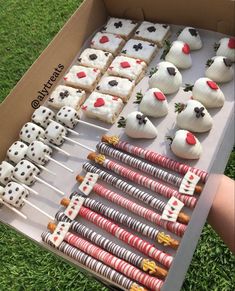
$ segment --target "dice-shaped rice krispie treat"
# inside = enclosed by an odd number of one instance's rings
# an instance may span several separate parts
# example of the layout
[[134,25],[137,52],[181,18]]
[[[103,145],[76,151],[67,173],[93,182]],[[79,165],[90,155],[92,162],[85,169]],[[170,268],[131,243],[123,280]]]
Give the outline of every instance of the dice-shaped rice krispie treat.
[[138,22],[131,20],[126,19],[116,18],[111,17],[108,21],[106,25],[103,27],[102,31],[104,31],[110,33],[121,35],[123,38],[128,39],[133,33],[138,24]]
[[75,127],[77,123],[77,121],[75,120],[79,119],[79,118],[78,114],[76,110],[68,106],[63,106],[58,112],[56,116],[56,120],[63,125],[71,129]]
[[45,132],[42,128],[35,124],[31,122],[27,122],[22,128],[19,136],[21,140],[27,143],[30,143],[41,138],[44,138],[45,136]]
[[134,83],[138,83],[143,77],[147,67],[146,63],[144,61],[123,56],[117,56],[113,61],[106,72],[110,75],[127,78],[130,80],[132,80],[136,82]]
[[93,68],[89,68],[87,67],[74,65],[70,68],[69,72],[65,75],[64,80],[66,85],[69,85],[74,87],[83,89],[87,91],[92,91],[95,87],[101,76],[101,72],[99,69]]
[[123,101],[119,98],[115,96],[108,95],[96,92],[93,92],[88,98],[85,102],[81,108],[87,117],[96,118],[105,122],[113,124],[121,111],[122,110],[124,105]]
[[12,162],[16,164],[21,160],[25,158],[26,158],[27,151],[28,147],[27,145],[20,141],[15,141],[10,147],[7,152],[7,158]]
[[44,106],[40,106],[39,108],[35,110],[31,118],[33,122],[34,122],[38,125],[44,128],[45,128],[49,125],[50,121],[51,118],[52,120],[55,116],[54,112],[50,109]]
[[111,53],[100,50],[93,49],[91,48],[86,48],[81,54],[78,59],[78,63],[83,66],[95,68],[99,69],[101,72],[105,72],[107,69],[113,58],[112,54]]
[[57,122],[53,121],[51,121],[51,122],[48,126],[45,131],[45,137],[47,141],[56,145],[60,145],[63,144],[64,140],[63,136],[66,136],[67,132],[67,131],[64,126],[63,126]]
[[0,164],[0,184],[5,185],[10,181],[13,174],[14,168],[14,166],[13,166],[9,163],[5,161],[2,161]]
[[29,146],[27,152],[27,157],[34,162],[40,165],[45,165],[49,160],[47,156],[51,156],[52,152],[52,149],[41,141],[33,141]]
[[26,160],[21,160],[15,167],[13,173],[13,177],[20,182],[27,185],[32,185],[35,181],[35,180],[34,176],[38,176],[40,173],[39,169],[33,164],[30,161]]
[[157,45],[153,43],[136,39],[130,39],[125,45],[122,50],[121,53],[121,55],[127,56],[133,58],[140,59],[144,61],[148,64],[149,64],[155,55],[157,51]]
[[90,45],[91,47],[92,48],[101,50],[112,53],[113,55],[117,55],[119,53],[125,42],[123,38],[121,36],[103,32],[97,32],[95,36],[93,38]]
[[107,94],[120,97],[123,101],[123,102],[127,102],[127,101],[130,97],[135,85],[135,83],[126,78],[122,78],[114,76],[104,76],[101,80],[96,88],[97,91],[101,93]]
[[86,94],[84,90],[80,89],[76,89],[68,86],[60,85],[55,88],[48,100],[48,105],[56,109],[60,109],[64,106],[68,106],[72,107],[76,110],[80,110],[79,109],[81,105],[84,101],[86,97]]
[[155,43],[159,46],[162,47],[164,43],[164,41],[170,37],[170,26],[166,24],[152,23],[147,21],[143,21],[135,33],[134,38],[145,40]]
[[17,208],[23,207],[24,203],[23,199],[25,199],[29,196],[29,192],[21,185],[19,183],[13,182],[9,182],[5,187],[4,192],[2,195],[2,199],[9,204]]

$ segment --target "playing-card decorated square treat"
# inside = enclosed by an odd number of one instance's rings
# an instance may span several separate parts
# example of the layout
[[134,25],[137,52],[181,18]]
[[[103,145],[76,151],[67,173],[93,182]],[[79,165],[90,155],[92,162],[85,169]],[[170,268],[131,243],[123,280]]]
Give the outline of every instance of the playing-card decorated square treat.
[[113,61],[106,72],[110,75],[117,76],[127,78],[134,81],[136,83],[140,81],[144,75],[147,66],[145,62],[139,59],[135,59],[123,56],[117,56]]
[[94,68],[90,68],[82,66],[79,66],[75,65],[70,68],[69,72],[65,75],[64,80],[66,85],[70,85],[76,88],[80,88],[88,91],[92,91],[95,87],[101,76],[101,73],[99,69]]
[[137,26],[138,24],[138,22],[132,20],[117,18],[110,18],[105,26],[104,25],[103,31],[110,33],[116,34],[120,35],[126,39],[130,37]]
[[122,55],[134,58],[143,60],[144,61],[148,64],[152,59],[155,55],[157,51],[157,45],[149,42],[136,39],[130,39],[125,45],[122,50],[121,53]]
[[142,40],[146,40],[157,44],[158,46],[162,47],[163,44],[166,39],[169,38],[170,34],[170,26],[166,24],[153,23],[145,21],[143,21],[136,31],[134,37]]
[[117,55],[123,46],[125,42],[123,38],[121,36],[103,32],[97,32],[95,36],[93,38],[90,45],[91,47],[92,48],[101,50],[112,53],[113,55]]
[[98,92],[93,92],[88,98],[85,102],[81,108],[87,117],[96,118],[105,122],[113,124],[121,111],[122,110],[124,105],[122,100],[118,97],[100,93]]
[[81,105],[84,101],[86,97],[86,94],[84,90],[80,89],[76,89],[68,86],[60,85],[55,88],[48,100],[48,105],[56,109],[60,109],[64,106],[69,106],[75,109],[75,110],[79,110],[79,109]]
[[78,59],[78,63],[81,65],[88,67],[96,68],[100,70],[102,72],[106,71],[107,68],[111,62],[113,58],[112,54],[111,53],[100,50],[92,49],[93,48],[88,48],[84,50]]

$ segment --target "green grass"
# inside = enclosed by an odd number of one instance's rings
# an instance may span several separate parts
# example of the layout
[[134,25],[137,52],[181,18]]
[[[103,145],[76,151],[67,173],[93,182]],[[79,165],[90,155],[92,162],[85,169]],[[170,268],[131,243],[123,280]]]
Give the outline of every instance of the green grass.
[[[44,0],[0,0],[0,101],[3,100],[29,67],[44,49],[51,40],[82,1],[68,0],[52,0],[48,1]],[[75,268],[35,245],[30,241],[4,225],[0,225],[0,291],[11,290],[67,290],[106,290],[103,286],[87,275],[84,275]],[[234,258],[227,248],[214,232],[209,225],[205,225],[200,240],[184,283],[183,290],[187,291],[220,290],[227,291],[234,290],[235,282],[235,277],[231,271],[234,270],[235,264]],[[226,171],[227,175],[233,178],[235,166],[235,151],[231,155]]]

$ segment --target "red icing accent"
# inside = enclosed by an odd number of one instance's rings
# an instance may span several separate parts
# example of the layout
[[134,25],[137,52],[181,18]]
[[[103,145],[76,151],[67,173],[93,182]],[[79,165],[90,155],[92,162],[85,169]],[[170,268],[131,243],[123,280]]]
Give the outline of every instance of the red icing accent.
[[109,66],[109,70],[112,70],[113,68],[113,66]]
[[81,109],[85,111],[87,108],[87,106],[82,106]]
[[99,70],[96,68],[94,68],[93,71],[96,72]]
[[66,81],[68,78],[66,77],[62,78]]
[[143,61],[138,59],[139,60],[136,60],[137,65],[138,64],[141,64]]
[[185,187],[189,188],[191,186],[189,185],[185,185]]
[[92,181],[92,178],[89,178],[88,181]]
[[97,98],[96,102],[94,103],[94,107],[100,107],[104,105],[105,105],[104,99],[102,98]]
[[219,88],[217,84],[215,82],[211,81],[207,81],[207,85],[213,90],[218,90]]
[[192,175],[188,178],[191,180],[195,179],[194,178],[194,176]]
[[186,136],[186,142],[190,145],[195,145],[196,143],[196,139],[194,135],[190,132],[188,132]]
[[175,212],[168,210],[169,215],[170,214],[173,214]]
[[78,71],[77,76],[78,78],[82,78],[86,77],[86,73],[83,71],[79,72]]
[[192,95],[191,97],[189,98],[193,100],[194,99]]
[[87,186],[84,186],[83,189],[83,191],[86,191],[87,190]]
[[71,210],[67,213],[70,215],[74,212]]
[[228,43],[228,47],[231,49],[235,49],[235,38],[230,38]]
[[125,61],[123,62],[120,63],[120,64],[122,68],[128,68],[132,66],[128,63],[130,62]]
[[166,100],[166,98],[164,94],[160,92],[155,92],[153,93],[156,99],[160,101],[162,101]]
[[109,38],[106,36],[102,36],[99,41],[101,42],[99,43],[104,43],[109,42]]
[[120,98],[116,96],[112,96],[114,97],[111,99],[116,101]]
[[53,240],[56,241],[58,239],[57,235],[56,238],[55,236]]
[[93,45],[94,45],[94,41],[91,41],[90,44]]
[[115,35],[115,37],[121,39],[121,36],[119,35]]
[[172,203],[174,206],[178,205],[178,202],[176,200]]
[[182,49],[183,53],[185,54],[189,54],[190,52],[190,48],[188,44],[186,43],[185,43]]

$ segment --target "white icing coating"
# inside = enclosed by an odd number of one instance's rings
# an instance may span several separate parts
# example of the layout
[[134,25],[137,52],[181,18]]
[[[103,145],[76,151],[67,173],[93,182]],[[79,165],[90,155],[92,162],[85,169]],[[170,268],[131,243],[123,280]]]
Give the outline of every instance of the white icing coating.
[[[2,197],[3,192],[4,194],[4,187],[0,186],[0,200]],[[1,206],[1,201],[0,204]]]
[[45,132],[42,128],[35,124],[31,122],[27,122],[22,128],[19,136],[21,140],[27,143],[30,143],[34,141],[34,140],[38,140],[40,138],[44,138],[45,136]]
[[48,108],[44,106],[40,106],[39,108],[35,110],[32,116],[31,120],[40,126],[44,128],[46,128],[49,124],[50,123],[49,119],[53,119],[55,116],[54,112]]
[[27,157],[34,162],[38,164],[43,165],[47,163],[49,161],[47,157],[45,156],[51,156],[52,152],[51,148],[40,141],[33,141],[29,146],[27,152]]
[[63,136],[66,136],[67,132],[67,131],[64,126],[63,126],[57,122],[53,121],[51,121],[51,122],[48,126],[45,131],[45,136],[47,141],[52,143],[56,145],[61,145],[64,141]]
[[2,196],[2,199],[6,202],[12,205],[17,208],[23,207],[24,203],[23,199],[25,199],[28,197],[29,193],[23,186],[18,183],[14,182],[9,182],[5,187],[4,192]]
[[217,84],[210,79],[208,78],[199,78],[195,83],[192,91],[192,95],[193,99],[198,101],[202,103],[206,108],[215,108],[222,107],[225,101],[225,97],[223,93]]
[[190,54],[190,50],[189,45],[181,41],[174,41],[172,43],[169,51],[165,57],[165,60],[172,63],[179,69],[187,69],[191,67],[192,65],[192,59]]
[[180,33],[177,39],[180,41],[184,42],[188,44],[191,50],[198,50],[202,48],[202,42],[199,33],[195,28],[191,27],[185,27]]
[[26,156],[27,151],[28,147],[27,145],[20,141],[15,141],[10,147],[7,152],[7,158],[12,162],[16,164],[21,160],[25,158]]
[[109,52],[115,55],[117,54],[120,49],[123,45],[124,44],[124,40],[118,35],[114,35],[109,33],[97,32],[95,36],[93,38],[91,42],[91,47],[95,49],[98,49]]
[[144,93],[143,97],[139,106],[139,110],[143,113],[149,116],[156,117],[162,117],[168,114],[168,103],[166,98],[162,91],[157,88],[153,88],[148,90],[148,91]]
[[[126,117],[126,121],[125,132],[127,136],[134,138],[140,138],[151,139],[156,138],[157,134],[157,130],[156,128],[148,118],[144,116],[141,112],[135,111],[131,113]],[[145,119],[146,123],[141,123],[138,118],[137,120],[137,115],[139,115],[143,117]]]
[[130,39],[125,45],[122,50],[121,53],[122,55],[134,58],[143,60],[144,61],[148,64],[151,60],[156,51],[157,47],[158,46],[154,44],[149,42],[135,39]]
[[85,102],[82,107],[81,107],[83,111],[88,117],[100,119],[100,120],[113,124],[118,116],[124,105],[121,99],[115,96],[115,97],[110,95],[102,94],[97,92],[93,92],[88,98]]
[[[157,72],[152,75],[149,79],[149,84],[150,88],[158,88],[165,94],[172,94],[178,91],[180,87],[182,84],[182,76],[178,69],[172,63],[168,62],[160,62],[157,66]],[[173,70],[172,74],[171,70]]]
[[81,88],[89,91],[93,90],[101,75],[101,73],[99,69],[93,68],[88,68],[88,67],[73,65],[70,69],[68,73],[64,76],[64,80],[66,84],[66,85],[70,85],[75,87],[77,88]]
[[13,166],[9,163],[5,161],[2,161],[0,164],[0,183],[3,185],[5,185],[10,181],[13,174],[14,168],[14,166]]
[[229,64],[229,60],[231,62],[228,58],[222,56],[212,57],[212,64],[207,68],[205,72],[205,76],[211,79],[216,82],[221,83],[225,83],[230,81],[233,79],[234,71],[232,67],[233,66],[227,66],[225,63]]
[[96,88],[96,90],[102,93],[112,95],[117,96],[123,99],[124,103],[125,102],[129,99],[130,95],[134,88],[135,83],[127,79],[114,76],[104,76],[101,80]]
[[63,106],[59,111],[56,116],[56,120],[63,125],[69,128],[74,128],[76,124],[77,124],[76,119],[80,119],[79,118],[77,111],[71,107],[67,106]]
[[169,36],[170,32],[170,26],[165,24],[153,23],[147,21],[143,21],[135,33],[135,38],[139,38],[162,45],[165,39]]
[[125,37],[129,37],[136,27],[138,23],[134,21],[125,19],[117,18],[113,18],[113,17],[109,19],[103,30],[109,33],[117,34],[122,36]]
[[[202,153],[202,147],[198,139],[193,135],[189,131],[185,130],[178,130],[175,134],[175,136],[171,145],[171,149],[173,153],[177,156],[181,158],[188,159],[199,159]],[[195,141],[195,144],[189,144],[187,141],[187,134],[189,139],[191,135],[192,136],[193,136]]]
[[88,48],[84,50],[78,59],[78,62],[80,65],[99,69],[103,72],[105,71],[112,60],[112,55],[111,53],[100,50],[92,49],[93,48]]
[[[176,122],[177,126],[183,129],[184,129],[195,132],[204,132],[208,131],[212,128],[213,120],[212,118],[206,109],[199,101],[193,100],[188,100],[185,105],[186,105],[186,108],[177,115]],[[202,109],[203,108],[205,109],[201,110],[202,114],[198,118],[196,117],[197,113],[194,108]]]
[[142,75],[146,68],[147,67],[144,61],[127,57],[123,56],[117,56],[113,61],[109,67],[107,71],[108,74],[126,78],[137,81],[141,75]]
[[235,38],[222,38],[219,42],[219,47],[216,52],[216,56],[223,56],[228,58],[233,62],[235,62]]
[[35,181],[34,175],[35,176],[36,176],[40,174],[40,172],[38,168],[33,164],[29,161],[25,160],[22,160],[15,166],[13,174],[14,178],[18,180],[18,181],[27,185],[32,185]]

